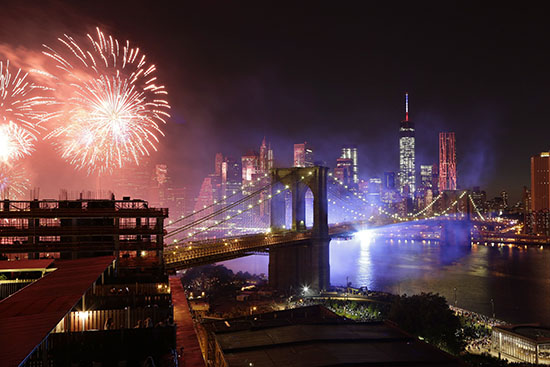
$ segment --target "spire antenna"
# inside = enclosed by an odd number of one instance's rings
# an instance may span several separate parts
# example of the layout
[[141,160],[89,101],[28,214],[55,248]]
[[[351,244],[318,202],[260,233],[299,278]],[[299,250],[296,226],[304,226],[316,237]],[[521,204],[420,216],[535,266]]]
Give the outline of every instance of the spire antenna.
[[405,107],[406,116],[405,121],[408,121],[408,109],[409,111],[408,106],[408,92],[406,92],[406,96]]

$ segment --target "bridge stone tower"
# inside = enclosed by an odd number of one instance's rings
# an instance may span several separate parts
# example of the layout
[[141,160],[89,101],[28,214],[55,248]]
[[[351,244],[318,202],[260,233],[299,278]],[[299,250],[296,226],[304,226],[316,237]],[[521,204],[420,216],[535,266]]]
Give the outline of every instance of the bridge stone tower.
[[313,209],[313,223],[311,239],[307,245],[297,245],[280,248],[270,249],[269,262],[269,279],[270,285],[282,291],[294,293],[307,287],[312,290],[317,291],[327,289],[330,285],[329,244],[330,240],[328,229],[327,167],[308,167],[278,168],[272,170],[272,182],[276,184],[272,185],[271,226],[273,233],[282,230],[285,223],[285,216],[286,208],[284,195],[276,195],[278,190],[288,187],[292,197],[292,231],[306,231],[305,221],[306,205],[305,197],[308,187],[314,196]]
[[292,196],[292,231],[305,231],[306,207],[305,195],[309,187],[314,197],[313,208],[313,220],[312,237],[325,239],[329,238],[328,233],[328,210],[327,187],[327,177],[328,167],[314,166],[316,167],[306,167],[276,168],[271,170],[272,178],[272,182],[277,183],[272,186],[271,221],[271,225],[272,231],[282,230],[285,223],[285,197],[282,195],[276,195],[278,190],[288,187]]

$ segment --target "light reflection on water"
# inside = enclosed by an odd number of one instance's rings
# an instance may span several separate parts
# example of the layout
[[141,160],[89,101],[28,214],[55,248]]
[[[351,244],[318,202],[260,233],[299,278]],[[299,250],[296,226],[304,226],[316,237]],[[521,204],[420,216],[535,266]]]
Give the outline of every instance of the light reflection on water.
[[[330,247],[331,285],[345,285],[347,276],[353,287],[367,286],[369,289],[409,295],[424,292],[434,292],[445,296],[450,304],[456,304],[461,307],[488,315],[492,314],[491,298],[493,299],[496,317],[511,322],[539,322],[550,325],[550,249],[541,250],[537,247],[525,249],[502,247],[440,245],[438,242],[406,241],[388,240],[379,238],[366,242],[355,238],[350,240],[332,240]],[[268,256],[251,256],[226,262],[227,266],[236,271],[242,270],[257,273],[268,273]]]

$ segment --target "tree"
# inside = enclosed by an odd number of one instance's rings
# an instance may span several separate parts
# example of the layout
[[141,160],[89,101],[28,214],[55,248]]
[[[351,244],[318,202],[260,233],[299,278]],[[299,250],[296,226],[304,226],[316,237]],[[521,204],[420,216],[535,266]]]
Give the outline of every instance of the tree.
[[416,336],[422,337],[428,342],[437,346],[453,354],[457,354],[464,350],[465,345],[464,341],[461,337],[461,325],[460,320],[449,308],[444,297],[437,294],[427,293],[423,293],[409,297],[405,296],[397,296],[393,301],[388,318],[397,324],[406,331]]

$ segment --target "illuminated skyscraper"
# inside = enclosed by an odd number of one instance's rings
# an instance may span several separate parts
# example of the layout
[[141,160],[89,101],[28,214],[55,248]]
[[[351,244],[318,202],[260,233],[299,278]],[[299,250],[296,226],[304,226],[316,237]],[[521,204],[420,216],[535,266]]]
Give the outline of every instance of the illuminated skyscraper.
[[385,190],[394,190],[395,188],[395,172],[384,172],[384,176],[383,187]]
[[353,181],[353,160],[350,158],[337,158],[337,166],[334,170],[334,177],[345,185],[350,185]]
[[531,197],[532,203],[531,207],[534,217],[534,231],[539,234],[550,235],[550,156],[550,152],[543,152],[538,155],[531,157]]
[[253,151],[249,151],[248,153],[242,156],[242,182],[243,186],[245,185],[249,185],[253,179],[253,176],[258,172],[259,168],[259,157],[257,153]]
[[420,183],[423,187],[427,188],[431,188],[432,186],[433,169],[433,165],[421,165],[420,168]]
[[273,151],[271,148],[270,144],[266,144],[266,140],[264,136],[260,149],[259,162],[259,172],[262,173],[269,173],[270,169],[273,168]]
[[455,132],[441,132],[439,135],[439,183],[438,185],[439,191],[448,190],[456,190],[457,184],[456,159],[455,140]]
[[300,144],[294,144],[294,167],[310,167],[314,166],[313,159],[313,151],[309,145],[305,142]]
[[215,169],[214,173],[217,175],[221,175],[221,171],[223,159],[223,154],[221,153],[216,153],[215,160]]
[[533,211],[540,211],[546,209],[550,209],[550,152],[543,152],[538,155],[531,157],[531,190],[532,204],[531,206]]
[[341,157],[342,158],[351,159],[352,161],[352,165],[353,183],[357,183],[359,182],[358,175],[358,168],[357,147],[354,145],[350,146],[346,146],[342,148]]
[[406,93],[406,99],[405,108],[406,112],[405,119],[401,121],[399,137],[400,159],[399,184],[401,193],[411,197],[413,196],[415,189],[415,134],[414,123],[409,121],[408,112],[408,93]]

